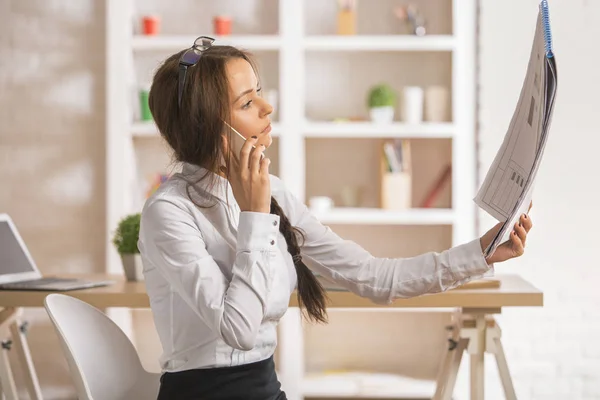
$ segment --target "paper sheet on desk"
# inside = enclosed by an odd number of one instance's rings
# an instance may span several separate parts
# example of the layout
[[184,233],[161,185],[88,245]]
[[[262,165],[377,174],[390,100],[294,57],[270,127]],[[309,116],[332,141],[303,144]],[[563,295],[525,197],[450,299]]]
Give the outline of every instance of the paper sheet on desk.
[[484,252],[486,257],[493,253],[498,246],[507,240],[521,214],[527,213],[535,184],[535,178],[542,158],[548,134],[555,99],[557,80],[556,62],[552,49],[550,26],[548,16],[547,1],[543,0],[540,5],[532,48],[525,78],[517,105],[503,142],[475,199],[477,205],[499,221],[504,223],[497,236]]

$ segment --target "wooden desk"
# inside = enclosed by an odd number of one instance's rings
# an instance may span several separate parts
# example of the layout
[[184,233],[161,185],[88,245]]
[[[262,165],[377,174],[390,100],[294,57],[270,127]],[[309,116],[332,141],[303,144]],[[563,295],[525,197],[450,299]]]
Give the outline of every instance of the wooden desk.
[[[507,399],[516,399],[500,339],[500,330],[492,315],[500,313],[503,307],[531,307],[543,305],[543,293],[528,282],[516,275],[496,275],[500,281],[500,288],[457,289],[438,294],[397,300],[391,305],[379,305],[346,291],[328,289],[329,307],[340,308],[448,308],[455,309],[455,325],[448,340],[450,344],[439,375],[435,400],[445,400],[451,398],[463,352],[467,351],[471,356],[471,400],[483,400],[483,382],[484,354],[488,351],[496,356]],[[42,398],[26,339],[19,317],[19,310],[25,307],[43,307],[45,297],[51,292],[21,291],[0,291],[0,325],[8,328],[22,364],[31,398],[38,400]],[[115,281],[111,286],[64,292],[64,294],[80,299],[98,308],[116,307],[135,308],[149,308],[149,301],[143,282],[125,282],[121,276],[92,275],[85,278],[102,280],[111,279]],[[0,363],[0,383],[8,400],[16,400],[17,396],[8,359],[8,342],[3,342]],[[301,399],[294,392],[294,382],[301,382],[303,377],[294,371],[282,371],[283,380],[287,380],[286,390],[289,400]],[[290,307],[298,307],[295,293],[290,300]]]
[[[379,307],[410,308],[417,307],[450,308],[458,307],[465,308],[499,308],[509,306],[543,306],[543,293],[518,275],[496,275],[500,282],[500,287],[488,289],[457,289],[438,294],[422,296],[406,299],[399,299],[389,306],[375,304],[368,299],[359,297],[347,291],[335,290],[329,290],[328,295],[330,302],[328,307],[345,308],[366,307],[370,308]],[[83,278],[102,280],[111,279],[115,281],[111,286],[64,292],[64,294],[80,299],[98,308],[115,307],[140,308],[149,308],[149,300],[145,290],[145,282],[126,282],[119,276],[90,275]],[[37,307],[43,307],[45,297],[52,292],[18,291],[0,291],[0,307],[4,308]],[[290,301],[290,307],[297,307],[296,295],[292,294]]]
[[[376,307],[411,308],[417,307],[440,308],[500,308],[508,306],[543,306],[543,293],[519,276],[506,274],[494,277],[500,280],[500,288],[464,289],[459,288],[442,293],[397,300],[392,305],[377,305],[368,299],[357,296],[347,291],[328,291],[329,307],[349,308],[364,307],[372,308]],[[297,307],[295,295],[291,297],[290,306]],[[1,296],[0,305],[2,305]]]
[[[543,307],[543,293],[518,275],[496,275],[500,282],[500,286],[496,288],[469,289],[459,288],[442,293],[397,300],[390,305],[379,305],[346,291],[328,291],[329,307],[350,308],[447,308],[454,309],[452,329],[449,333],[449,343],[448,352],[444,355],[437,380],[436,390],[433,400],[450,400],[453,392],[462,357],[465,351],[471,356],[470,368],[471,400],[482,400],[484,396],[484,355],[489,352],[495,356],[506,399],[517,400],[501,341],[501,331],[493,316],[500,313],[503,307]],[[302,382],[302,372],[295,368],[285,368],[285,363],[280,363],[281,381],[285,383],[287,397],[291,400],[301,399],[302,388],[293,386],[297,382]],[[287,336],[287,343],[299,343],[302,328],[297,318],[286,322],[283,330]],[[303,351],[285,348],[280,357],[282,360],[303,358]],[[293,296],[289,305],[297,307],[297,299]],[[302,349],[302,345],[298,344],[297,348]],[[280,341],[285,342],[285,336]]]

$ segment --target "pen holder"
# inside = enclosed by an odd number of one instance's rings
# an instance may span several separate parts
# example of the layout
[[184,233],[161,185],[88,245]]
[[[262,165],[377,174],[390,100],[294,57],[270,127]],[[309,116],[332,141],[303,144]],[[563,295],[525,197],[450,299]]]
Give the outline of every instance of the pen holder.
[[389,210],[403,210],[411,208],[412,204],[412,180],[410,172],[383,172],[381,179],[381,208]]

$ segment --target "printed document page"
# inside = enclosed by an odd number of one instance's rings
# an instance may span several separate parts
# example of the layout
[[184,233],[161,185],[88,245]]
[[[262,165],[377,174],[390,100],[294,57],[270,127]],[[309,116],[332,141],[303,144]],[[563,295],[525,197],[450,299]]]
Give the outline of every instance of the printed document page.
[[556,69],[554,57],[547,58],[543,24],[539,13],[535,34],[526,75],[517,105],[503,142],[475,199],[477,205],[499,221],[506,222],[498,236],[486,251],[486,256],[492,253],[498,245],[507,240],[514,225],[522,213],[527,212],[531,199],[535,178],[543,152],[547,137],[546,137],[553,108],[556,85]]

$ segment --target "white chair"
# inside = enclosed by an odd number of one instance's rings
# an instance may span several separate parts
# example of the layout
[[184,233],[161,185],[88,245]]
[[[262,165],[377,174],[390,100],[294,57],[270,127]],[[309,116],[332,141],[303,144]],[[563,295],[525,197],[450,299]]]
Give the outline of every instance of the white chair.
[[129,339],[111,319],[99,310],[84,302],[75,298],[60,294],[50,294],[45,299],[45,307],[58,334],[77,392],[78,398],[82,400],[136,400],[157,399],[160,375],[148,372],[143,367],[135,348]]

